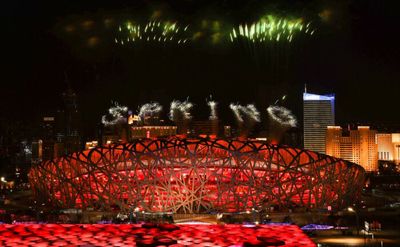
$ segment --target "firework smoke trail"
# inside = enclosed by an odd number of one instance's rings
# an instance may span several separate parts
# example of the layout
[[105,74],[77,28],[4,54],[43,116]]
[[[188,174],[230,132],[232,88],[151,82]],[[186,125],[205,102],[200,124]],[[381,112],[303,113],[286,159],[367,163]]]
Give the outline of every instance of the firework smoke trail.
[[259,19],[252,23],[242,23],[231,28],[227,38],[227,42],[231,42],[234,46],[238,46],[246,51],[252,60],[258,66],[264,68],[265,64],[268,68],[269,80],[277,83],[286,82],[290,73],[289,69],[294,60],[291,59],[292,49],[299,44],[295,41],[308,36],[312,36],[315,31],[312,24],[300,18],[283,17],[271,15],[267,15]]
[[251,120],[256,122],[260,122],[260,114],[259,112],[253,104],[248,104],[247,106],[242,109]]
[[210,113],[209,120],[217,120],[218,118],[217,111],[217,107],[218,103],[212,99],[212,95],[211,94],[209,99],[206,99],[207,104],[210,108]]
[[[259,112],[253,104],[249,104],[246,106],[244,106],[237,104],[230,103],[230,107],[234,113],[237,120],[237,121],[242,122],[246,119],[250,120],[252,122],[260,122],[260,114]],[[244,115],[245,119],[243,117]]]
[[190,110],[193,106],[193,104],[187,100],[183,102],[181,102],[178,100],[173,100],[171,103],[170,107],[169,118],[170,120],[175,122],[179,121],[181,115],[183,118],[183,120],[190,120],[192,117],[190,113]]
[[121,106],[116,102],[114,102],[112,104],[114,105],[109,108],[108,113],[110,115],[103,115],[102,118],[102,123],[107,126],[115,125],[121,123],[123,123],[127,121],[126,116],[128,109],[126,106]]
[[260,114],[259,112],[253,104],[249,104],[246,106],[231,103],[230,106],[238,122],[238,127],[241,137],[246,136],[249,134],[251,130],[254,126],[255,122],[260,122]]
[[143,105],[140,107],[138,115],[141,122],[144,123],[147,117],[148,118],[152,118],[159,115],[162,110],[162,106],[157,102],[153,102],[151,103],[147,103]]
[[210,113],[209,120],[214,120],[218,119],[216,108],[217,108],[217,102],[213,101],[208,101],[207,103],[210,108]]
[[296,127],[297,125],[297,120],[290,110],[284,107],[275,105],[272,105],[267,108],[267,111],[270,117],[274,120],[280,124],[284,126],[292,127]]
[[240,107],[242,106],[235,104],[231,103],[229,107],[230,107],[230,108],[233,112],[235,116],[237,121],[241,123],[244,121],[242,117],[240,111]]
[[283,102],[286,98],[288,96],[284,95],[282,97],[277,99],[274,103],[273,105],[277,105],[281,100]]

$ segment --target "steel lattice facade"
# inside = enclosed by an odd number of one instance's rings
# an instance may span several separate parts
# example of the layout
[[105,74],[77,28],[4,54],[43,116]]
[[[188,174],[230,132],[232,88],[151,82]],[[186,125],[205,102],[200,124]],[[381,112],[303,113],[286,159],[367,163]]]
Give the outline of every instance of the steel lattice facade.
[[36,196],[54,203],[62,208],[101,208],[107,210],[117,204],[122,210],[138,207],[142,210],[153,212],[168,212],[195,213],[212,211],[225,212],[238,212],[255,208],[259,209],[272,206],[284,208],[296,206],[311,208],[341,208],[352,202],[358,195],[363,185],[365,170],[358,165],[333,157],[305,150],[283,146],[272,145],[265,142],[252,140],[196,139],[185,139],[177,137],[161,139],[146,139],[128,143],[95,148],[39,164],[33,167],[28,175]]

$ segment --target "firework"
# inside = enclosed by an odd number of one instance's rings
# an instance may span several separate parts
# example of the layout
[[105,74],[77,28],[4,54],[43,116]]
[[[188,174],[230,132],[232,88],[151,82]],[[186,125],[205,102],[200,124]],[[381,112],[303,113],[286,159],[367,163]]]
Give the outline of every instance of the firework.
[[249,104],[246,106],[244,106],[237,104],[230,103],[230,107],[234,113],[236,118],[238,122],[244,122],[245,119],[249,120],[252,122],[260,122],[260,114],[259,112],[253,104]]
[[190,113],[190,110],[193,106],[193,104],[187,100],[183,102],[180,102],[179,100],[175,100],[171,102],[170,107],[169,117],[171,121],[175,121],[175,122],[179,121],[180,117],[183,116],[181,117],[185,120],[190,120],[192,117]]
[[151,103],[147,103],[143,105],[140,107],[138,115],[140,120],[142,123],[147,119],[151,119],[159,115],[162,110],[162,106],[157,102],[153,102]]
[[297,126],[297,122],[296,118],[289,109],[288,109],[284,107],[275,105],[272,105],[267,108],[267,111],[270,117],[274,120],[280,124],[284,126],[295,127]]
[[277,105],[281,100],[283,103],[283,100],[284,102],[287,96],[285,95],[281,96],[283,97],[277,99],[274,103],[274,105]]
[[256,22],[251,24],[241,24],[237,27],[233,28],[229,35],[230,41],[233,42],[238,39],[245,39],[253,43],[259,43],[276,41],[277,42],[285,40],[291,43],[295,35],[302,32],[313,36],[315,30],[311,28],[310,22],[304,24],[302,19],[294,19],[278,18],[269,14],[266,18],[263,18]]
[[118,124],[123,123],[127,121],[126,116],[128,109],[126,106],[121,106],[116,102],[114,102],[112,106],[108,109],[108,115],[103,115],[102,118],[102,123],[107,126],[115,125]]
[[235,116],[237,121],[239,122],[243,122],[244,121],[241,115],[240,110],[240,105],[235,104],[231,103],[229,107],[230,107],[230,108],[233,112]]
[[207,104],[210,108],[210,113],[209,120],[216,120],[218,119],[217,110],[217,102],[212,100],[212,96],[210,94],[210,99],[205,101],[207,102]]
[[123,45],[130,43],[143,42],[164,43],[186,44],[189,40],[185,34],[190,26],[180,26],[177,22],[163,21],[151,21],[144,24],[134,24],[130,22],[126,23],[124,26],[120,26],[118,30],[121,37],[119,38],[115,38],[115,43]]
[[210,114],[209,118],[210,120],[214,120],[218,119],[216,108],[217,106],[217,102],[213,101],[208,101],[207,103],[210,108]]

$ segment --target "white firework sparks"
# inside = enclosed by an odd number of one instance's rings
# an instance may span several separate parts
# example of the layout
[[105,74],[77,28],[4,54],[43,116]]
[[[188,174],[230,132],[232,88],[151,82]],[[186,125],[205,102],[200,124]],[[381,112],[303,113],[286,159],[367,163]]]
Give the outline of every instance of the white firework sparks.
[[237,104],[230,103],[230,107],[234,113],[236,118],[239,122],[244,122],[244,118],[245,118],[251,121],[260,122],[260,114],[259,112],[253,104],[249,104],[246,106],[244,106]]
[[289,109],[286,108],[281,106],[272,105],[267,108],[267,111],[269,115],[272,119],[276,121],[282,125],[292,127],[296,127],[297,125],[297,120],[296,118]]
[[170,108],[169,117],[171,121],[177,121],[179,118],[179,114],[182,114],[183,118],[183,119],[188,120],[192,118],[191,113],[190,115],[190,110],[193,106],[193,104],[187,100],[183,102],[180,102],[179,100],[175,100],[171,102]]
[[144,122],[146,118],[153,118],[153,117],[158,115],[162,110],[162,106],[157,102],[153,102],[151,103],[147,103],[145,104],[140,107],[138,115],[141,122]]
[[218,119],[217,112],[216,107],[217,109],[217,102],[210,100],[212,101],[208,101],[207,104],[210,108],[210,113],[209,120],[214,120]]
[[256,122],[260,122],[260,114],[259,112],[253,104],[248,104],[247,106],[243,108],[243,110],[249,118],[250,118],[254,121]]
[[242,122],[244,121],[241,115],[240,110],[240,105],[235,104],[231,103],[229,107],[230,107],[231,110],[232,108],[233,113],[234,113],[237,120],[237,121]]
[[108,113],[110,115],[103,115],[102,118],[102,123],[107,126],[114,125],[128,121],[127,120],[126,116],[128,109],[126,106],[120,106],[116,101],[113,106],[109,108]]

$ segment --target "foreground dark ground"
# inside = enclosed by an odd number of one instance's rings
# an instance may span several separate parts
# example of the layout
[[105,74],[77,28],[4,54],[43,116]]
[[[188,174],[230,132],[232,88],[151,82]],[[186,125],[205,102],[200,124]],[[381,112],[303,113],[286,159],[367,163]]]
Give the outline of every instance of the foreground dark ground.
[[[134,219],[134,221],[128,218],[122,221],[116,217],[120,211],[108,212],[90,211],[64,212],[52,209],[51,205],[46,205],[35,201],[28,190],[18,190],[14,191],[8,191],[3,198],[0,206],[1,212],[0,217],[0,221],[4,223],[60,223],[128,223],[142,222],[143,220],[157,222],[171,222],[180,223],[190,221],[213,223],[219,224],[224,223],[241,225],[246,222],[254,223],[283,222],[295,224],[301,227],[308,224],[322,224],[340,228],[328,230],[305,231],[315,243],[324,246],[400,246],[400,208],[397,204],[399,197],[399,193],[395,192],[385,193],[380,191],[368,192],[364,192],[361,203],[355,207],[353,212],[346,209],[335,213],[324,211],[309,211],[295,210],[269,213],[266,220],[260,220],[258,215],[256,216],[252,214],[226,217],[225,215],[222,219],[217,219],[217,215],[213,214],[193,215],[184,215],[174,214],[172,218],[160,217],[151,217]],[[366,235],[364,231],[363,232],[365,221],[370,223],[375,221],[379,223],[380,229],[371,229]]]

